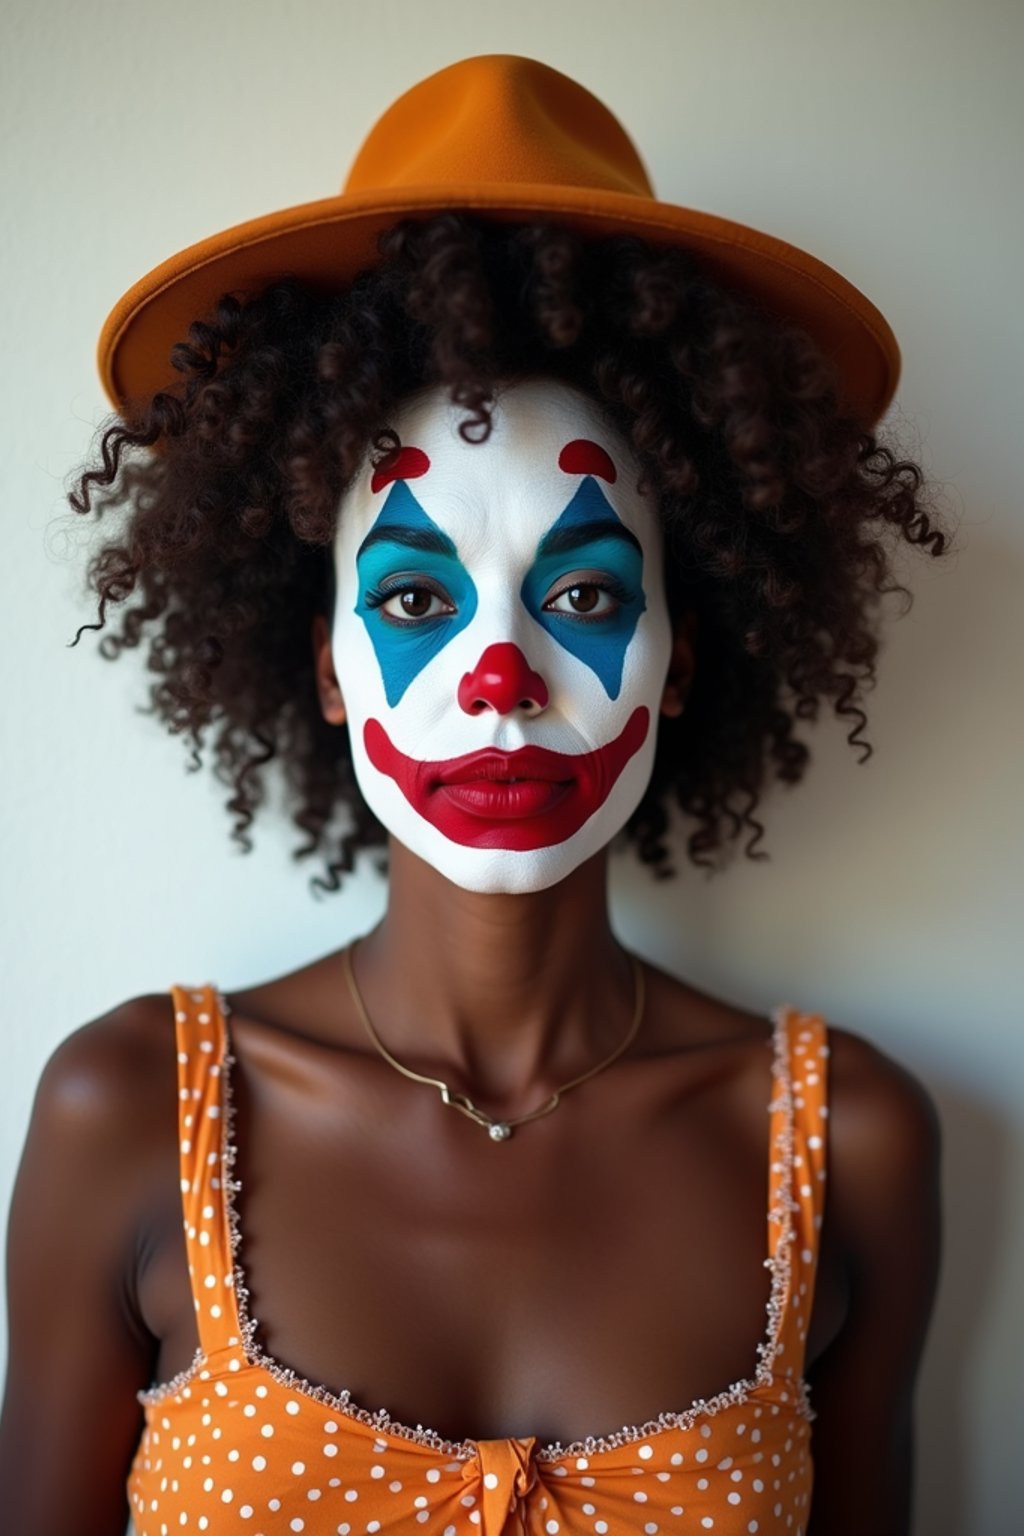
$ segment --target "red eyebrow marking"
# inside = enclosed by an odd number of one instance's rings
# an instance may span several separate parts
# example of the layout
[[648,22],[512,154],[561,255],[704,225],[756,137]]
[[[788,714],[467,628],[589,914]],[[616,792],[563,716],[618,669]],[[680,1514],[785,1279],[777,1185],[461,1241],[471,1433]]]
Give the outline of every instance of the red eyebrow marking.
[[558,462],[560,469],[569,474],[598,476],[613,484],[617,480],[617,473],[614,463],[605,449],[591,440],[577,439],[566,444],[561,451]]
[[403,447],[397,453],[390,455],[375,467],[371,481],[371,492],[376,493],[395,481],[413,479],[423,476],[430,468],[430,459],[421,449],[414,447]]

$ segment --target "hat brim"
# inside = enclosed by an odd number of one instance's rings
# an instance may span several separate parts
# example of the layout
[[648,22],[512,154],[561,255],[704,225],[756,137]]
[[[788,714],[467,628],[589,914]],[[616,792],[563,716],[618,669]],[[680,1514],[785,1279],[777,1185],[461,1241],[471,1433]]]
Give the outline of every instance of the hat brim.
[[541,184],[508,185],[495,186],[418,188],[335,197],[301,205],[233,227],[176,254],[142,278],[115,305],[103,326],[98,349],[99,372],[108,397],[121,410],[174,383],[169,353],[195,320],[207,315],[224,292],[251,293],[286,275],[325,289],[337,289],[380,260],[376,242],[381,233],[402,218],[459,210],[513,222],[542,216],[594,235],[631,234],[653,243],[678,245],[699,254],[711,275],[759,302],[768,311],[803,328],[838,367],[843,406],[864,426],[874,425],[890,403],[900,375],[900,353],[894,334],[879,310],[853,285],[825,263],[786,242],[724,218],[630,194]]

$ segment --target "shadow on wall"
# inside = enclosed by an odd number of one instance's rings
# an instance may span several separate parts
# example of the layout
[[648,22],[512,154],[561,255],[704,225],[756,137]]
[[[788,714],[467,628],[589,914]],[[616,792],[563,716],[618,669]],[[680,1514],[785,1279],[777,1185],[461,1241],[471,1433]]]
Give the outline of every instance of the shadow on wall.
[[[970,1466],[972,1431],[970,1419],[972,1360],[991,1301],[993,1279],[999,1272],[1011,1218],[1007,1207],[1011,1148],[1011,1130],[991,1105],[965,1095],[961,1087],[934,1081],[929,1085],[938,1105],[943,1129],[944,1253],[939,1295],[917,1397],[917,1449],[915,1531],[924,1536],[962,1536],[976,1527],[980,1512],[968,1508],[968,1490],[978,1484],[978,1469]],[[1015,1517],[1006,1512],[1015,1529]]]

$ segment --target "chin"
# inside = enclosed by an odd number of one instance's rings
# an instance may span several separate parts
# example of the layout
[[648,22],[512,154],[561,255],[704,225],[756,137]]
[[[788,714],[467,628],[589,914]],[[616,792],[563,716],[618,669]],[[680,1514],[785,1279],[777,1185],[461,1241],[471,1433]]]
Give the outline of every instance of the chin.
[[499,851],[489,856],[483,864],[470,870],[462,869],[439,869],[439,873],[461,888],[478,894],[509,895],[527,895],[549,889],[564,880],[584,860],[567,861],[564,856],[546,856],[548,850],[539,853],[519,854]]
[[614,830],[585,827],[571,839],[547,847],[523,852],[504,849],[472,849],[451,843],[437,835],[412,839],[394,838],[406,851],[454,886],[472,893],[490,895],[529,895],[554,887],[610,844]]
[[[485,895],[528,895],[554,888],[587,862],[609,849],[640,801],[650,775],[646,763],[636,763],[637,772],[624,774],[598,811],[570,836],[526,849],[489,846],[472,846],[456,841],[422,817],[415,815],[389,782],[377,781],[366,785],[375,792],[372,800],[364,789],[364,796],[395,842],[433,872],[462,890]],[[594,877],[604,881],[604,866]]]

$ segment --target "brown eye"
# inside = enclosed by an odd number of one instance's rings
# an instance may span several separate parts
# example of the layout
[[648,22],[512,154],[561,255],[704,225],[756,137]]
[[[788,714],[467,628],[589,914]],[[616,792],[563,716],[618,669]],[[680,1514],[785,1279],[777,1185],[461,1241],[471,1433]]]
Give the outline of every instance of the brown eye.
[[403,592],[400,597],[400,606],[403,614],[408,617],[417,618],[425,616],[430,608],[433,595],[423,587]]
[[600,589],[593,585],[583,584],[570,588],[566,594],[573,609],[578,612],[585,613],[591,612],[596,608],[600,598]]

